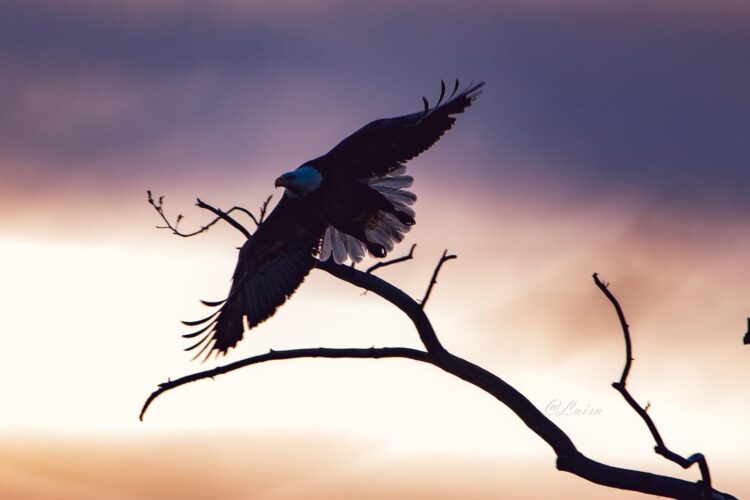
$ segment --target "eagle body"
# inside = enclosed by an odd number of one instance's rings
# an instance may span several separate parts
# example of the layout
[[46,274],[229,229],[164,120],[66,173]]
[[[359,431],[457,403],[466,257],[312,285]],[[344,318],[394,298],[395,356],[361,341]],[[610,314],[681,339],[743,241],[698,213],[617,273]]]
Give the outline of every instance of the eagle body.
[[228,296],[224,301],[203,303],[217,309],[209,316],[197,321],[182,322],[189,326],[201,326],[198,331],[183,336],[188,338],[201,337],[189,350],[201,347],[196,358],[207,352],[206,359],[213,353],[224,354],[241,340],[245,332],[269,318],[294,293],[318,260],[334,259],[338,263],[361,261],[367,254],[379,258],[385,257],[403,238],[415,221],[414,203],[417,197],[408,190],[414,179],[405,173],[405,163],[431,147],[455,122],[454,115],[463,112],[480,93],[483,83],[472,85],[457,93],[458,81],[445,103],[445,85],[441,83],[441,94],[436,106],[431,108],[425,98],[423,111],[398,117],[373,121],[343,140],[329,152],[308,162],[276,179],[276,186],[285,188],[284,195],[274,209],[241,248]]

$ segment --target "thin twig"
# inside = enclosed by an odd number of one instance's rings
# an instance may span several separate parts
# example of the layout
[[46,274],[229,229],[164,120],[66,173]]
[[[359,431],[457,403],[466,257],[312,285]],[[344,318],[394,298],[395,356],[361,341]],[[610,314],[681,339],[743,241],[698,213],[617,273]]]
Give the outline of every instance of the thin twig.
[[268,206],[271,200],[273,195],[269,195],[266,199],[262,204],[260,208],[259,217],[257,221],[256,222],[254,216],[253,219],[256,223],[256,226],[259,226],[264,222],[267,211]]
[[[236,206],[225,212],[222,212],[204,203],[205,207],[198,203],[199,207],[212,211],[217,216],[207,224],[192,232],[183,232],[179,230],[179,224],[183,219],[183,215],[178,214],[174,223],[170,222],[164,211],[164,196],[160,196],[157,200],[154,199],[150,189],[147,193],[147,202],[154,208],[166,225],[162,226],[155,226],[159,229],[167,229],[171,230],[173,234],[184,238],[195,236],[205,232],[214,225],[221,220],[228,221],[229,215],[236,210],[245,213],[255,222],[257,228],[258,222],[255,217],[251,212],[244,208]],[[249,232],[246,230],[241,232],[248,237]],[[237,221],[235,224],[240,225]]]
[[233,218],[227,213],[204,202],[198,198],[197,201],[196,206],[210,211],[215,214],[220,218],[224,220],[232,226],[239,231],[248,239],[250,239],[252,235],[247,229]]
[[413,259],[413,254],[416,244],[413,244],[410,249],[407,255],[406,255],[386,261],[382,261],[375,264],[366,270],[366,273],[370,274],[376,270],[384,267],[399,263]]
[[629,326],[626,321],[623,311],[619,303],[612,293],[608,289],[609,284],[602,282],[599,278],[597,273],[593,273],[593,278],[597,286],[612,304],[616,312],[624,334],[626,353],[626,361],[619,383],[624,387],[632,365],[633,358],[632,355],[632,344],[629,332]]
[[269,361],[302,358],[370,358],[375,359],[400,357],[421,361],[428,361],[428,352],[402,347],[373,348],[314,348],[277,351],[271,350],[267,353],[251,357],[222,366],[189,375],[160,384],[157,390],[150,395],[142,407],[139,418],[142,421],[146,411],[150,405],[157,397],[166,392],[177,387],[204,379],[211,378],[251,365]]
[[647,426],[656,443],[654,449],[656,453],[686,469],[697,462],[701,473],[704,494],[707,498],[711,498],[712,494],[711,478],[707,462],[703,454],[697,453],[685,458],[669,449],[665,444],[655,424],[647,411],[650,407],[650,403],[644,408],[634,399],[626,387],[627,379],[632,363],[632,344],[628,325],[619,302],[611,292],[606,284],[599,279],[598,274],[594,273],[593,278],[596,285],[613,305],[615,309],[624,335],[626,347],[626,362],[620,380],[611,384],[623,397],[626,401],[643,420]]
[[423,310],[429,298],[433,288],[436,283],[437,285],[437,278],[442,266],[446,261],[457,258],[457,255],[448,255],[446,249],[440,259],[434,271],[431,279],[425,294],[421,302],[421,306]]

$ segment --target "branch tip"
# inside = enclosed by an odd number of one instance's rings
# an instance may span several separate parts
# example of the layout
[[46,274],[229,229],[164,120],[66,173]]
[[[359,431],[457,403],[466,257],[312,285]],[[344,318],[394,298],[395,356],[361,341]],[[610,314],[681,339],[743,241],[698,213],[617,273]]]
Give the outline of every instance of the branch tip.
[[705,498],[711,498],[713,494],[710,475],[707,462],[701,453],[696,453],[687,459],[670,450],[664,442],[655,424],[647,412],[652,405],[648,401],[645,407],[641,407],[625,387],[628,375],[634,358],[632,354],[632,345],[629,331],[629,327],[619,302],[605,284],[600,280],[595,272],[593,277],[596,284],[613,306],[617,314],[625,340],[626,350],[626,363],[622,373],[620,381],[612,384],[636,413],[640,416],[648,428],[656,444],[654,451],[658,454],[686,469],[694,463],[698,462],[702,480],[702,488]]
[[428,352],[404,347],[385,347],[383,348],[313,348],[276,351],[271,350],[267,353],[250,357],[225,365],[184,376],[177,379],[159,384],[157,389],[148,397],[141,410],[139,420],[143,421],[146,411],[157,397],[164,393],[177,387],[204,379],[215,380],[215,377],[250,365],[276,360],[306,358],[371,358],[375,359],[384,358],[407,358],[422,361],[429,361]]
[[[411,245],[411,247],[407,255],[386,261],[381,261],[373,265],[365,271],[368,274],[370,274],[376,270],[385,267],[403,262],[409,260],[413,259],[413,253],[416,246],[416,243]],[[352,261],[352,267],[354,267],[354,263]]]
[[421,307],[423,310],[429,298],[433,288],[436,283],[437,285],[437,278],[440,271],[444,263],[450,260],[457,258],[457,255],[448,255],[448,249],[444,250],[444,251],[435,268],[427,289],[423,298],[420,302]]

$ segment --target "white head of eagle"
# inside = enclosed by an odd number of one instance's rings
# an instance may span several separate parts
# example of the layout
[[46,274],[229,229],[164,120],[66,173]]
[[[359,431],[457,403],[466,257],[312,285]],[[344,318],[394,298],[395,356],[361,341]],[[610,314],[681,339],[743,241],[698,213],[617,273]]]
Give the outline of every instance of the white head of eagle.
[[314,167],[307,165],[303,165],[295,170],[284,174],[277,178],[275,182],[275,187],[283,187],[287,188],[284,194],[294,197],[298,197],[316,190],[320,187],[324,176]]
[[199,349],[198,358],[204,351],[225,353],[242,339],[243,333],[269,318],[295,291],[319,260],[333,259],[336,263],[359,262],[367,255],[381,259],[400,242],[415,222],[414,204],[417,196],[409,190],[414,179],[406,173],[406,163],[428,149],[454,125],[457,116],[467,109],[480,93],[484,83],[471,84],[461,91],[457,80],[449,95],[443,82],[437,104],[433,107],[423,98],[424,109],[413,113],[371,122],[344,139],[326,154],[303,163],[300,167],[277,178],[274,185],[286,188],[280,201],[241,248],[228,297],[223,301],[203,303],[219,308],[203,320],[183,322],[189,326],[200,326],[199,330],[184,336],[200,339],[187,350]]

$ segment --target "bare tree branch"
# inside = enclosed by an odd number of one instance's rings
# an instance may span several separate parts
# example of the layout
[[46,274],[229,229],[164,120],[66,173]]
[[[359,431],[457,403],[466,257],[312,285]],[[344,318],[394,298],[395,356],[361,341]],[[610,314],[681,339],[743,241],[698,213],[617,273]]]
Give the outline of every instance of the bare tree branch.
[[373,274],[369,274],[351,267],[337,264],[330,259],[325,261],[316,263],[316,267],[327,272],[335,277],[376,294],[390,302],[406,314],[415,326],[421,341],[427,351],[438,354],[446,352],[439,340],[427,316],[417,302],[411,297],[400,289],[379,277]]
[[421,302],[421,308],[424,308],[435,284],[437,284],[437,278],[442,266],[446,261],[457,258],[457,255],[448,255],[446,249],[440,259],[434,271],[431,279],[425,294]]
[[273,195],[269,195],[264,201],[260,208],[258,221],[248,211],[248,214],[252,217],[256,224],[256,227],[261,225],[265,219],[266,214],[268,206],[271,200]]
[[[155,398],[167,391],[188,383],[226,373],[250,365],[274,360],[315,357],[340,358],[407,358],[431,364],[485,391],[507,406],[535,433],[553,449],[557,457],[557,470],[570,472],[589,481],[606,486],[677,499],[736,499],[731,495],[710,488],[710,479],[694,483],[680,479],[636,470],[620,468],[594,461],[578,451],[570,438],[553,422],[530,402],[525,396],[499,377],[484,369],[446,351],[439,341],[423,307],[436,281],[442,263],[455,257],[446,253],[440,259],[421,305],[401,290],[373,274],[335,263],[331,259],[316,264],[317,268],[325,271],[337,278],[379,295],[403,311],[413,323],[426,351],[400,347],[361,349],[329,349],[321,348],[275,351],[252,357],[210,370],[203,371],[161,384],[148,398],[141,411],[141,418]],[[595,275],[595,281],[614,304],[626,332],[626,342],[630,342],[623,314],[617,302]],[[631,363],[631,352],[628,357],[621,382],[623,388]],[[695,454],[682,462],[701,463],[702,455]],[[640,408],[633,400],[635,407]]]
[[219,367],[192,374],[160,384],[158,389],[151,394],[143,405],[139,418],[142,421],[146,411],[152,402],[160,395],[170,390],[185,384],[208,378],[212,379],[217,376],[251,365],[269,361],[302,358],[370,358],[374,359],[399,357],[412,359],[420,361],[427,361],[427,353],[416,349],[397,347],[376,348],[372,347],[367,349],[347,348],[340,349],[320,348],[299,349],[279,351],[271,350],[267,353],[251,357]]
[[385,261],[378,262],[367,269],[366,273],[370,274],[371,273],[378,269],[413,259],[413,253],[417,244],[413,244],[409,250],[408,254],[400,257]]
[[253,213],[243,207],[235,206],[225,212],[206,203],[199,199],[197,201],[196,206],[210,211],[217,216],[207,224],[192,232],[185,233],[179,230],[179,225],[183,218],[181,214],[178,215],[174,223],[170,222],[165,213],[164,208],[164,195],[155,200],[150,189],[147,193],[147,202],[154,208],[166,225],[156,227],[160,229],[169,229],[174,234],[181,237],[191,237],[205,232],[222,219],[234,227],[243,234],[246,238],[250,238],[251,234],[243,225],[230,216],[231,212],[238,211],[243,213],[251,218],[257,228],[263,221],[265,217],[268,205],[273,196],[271,195],[264,201],[260,208],[260,215],[257,219]]
[[747,318],[748,324],[748,330],[745,334],[743,339],[743,343],[747,345],[748,344],[750,344],[750,317]]
[[600,280],[597,273],[593,273],[593,278],[596,285],[612,304],[616,311],[624,336],[626,348],[626,362],[619,382],[615,382],[611,385],[621,394],[626,401],[643,420],[647,426],[656,443],[654,451],[658,454],[686,469],[698,462],[701,475],[705,498],[710,498],[712,490],[710,473],[707,462],[703,454],[697,453],[685,458],[669,449],[665,444],[653,420],[647,412],[650,406],[649,402],[643,409],[632,396],[626,387],[627,378],[632,365],[632,344],[628,325],[619,302],[609,289],[607,284]]
[[[218,218],[223,219],[233,227],[242,233],[247,239],[251,239],[251,233],[242,225],[234,219],[226,212],[224,212],[219,209],[207,204],[198,198],[197,201],[196,206],[210,211],[218,216]],[[255,219],[249,211],[243,209],[244,212],[250,214],[254,221]]]

